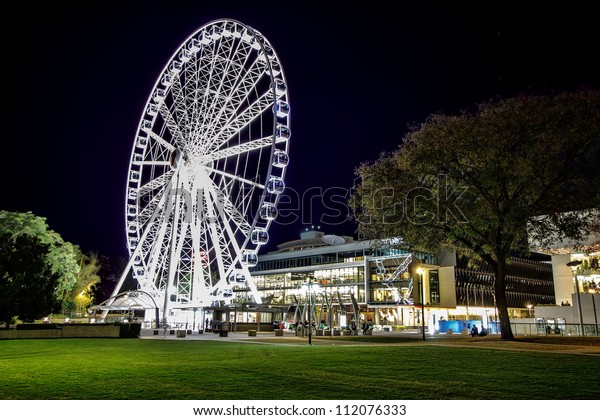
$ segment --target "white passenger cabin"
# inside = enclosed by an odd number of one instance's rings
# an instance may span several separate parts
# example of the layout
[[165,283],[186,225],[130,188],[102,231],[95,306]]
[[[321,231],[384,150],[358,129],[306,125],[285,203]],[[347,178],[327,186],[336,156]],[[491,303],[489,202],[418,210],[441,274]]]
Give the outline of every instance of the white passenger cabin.
[[283,179],[279,177],[275,176],[270,176],[270,177],[267,184],[267,191],[271,194],[280,194],[284,191],[285,187],[285,185]]
[[286,86],[285,82],[281,79],[275,79],[274,82],[275,92],[278,98],[286,93]]
[[193,53],[189,50],[184,48],[180,51],[178,56],[179,60],[184,63],[190,61],[193,56]]
[[251,233],[251,242],[255,245],[263,245],[267,243],[269,238],[268,232],[264,229],[260,228],[255,228]]
[[234,272],[228,276],[228,282],[231,284],[237,283],[238,284],[244,284],[246,281],[245,275],[242,273],[238,271],[239,272]]
[[282,168],[287,166],[289,162],[289,156],[286,152],[282,150],[276,149],[273,155],[273,158],[272,163],[274,167]]
[[148,142],[148,138],[146,136],[138,135],[137,137],[137,141],[136,143],[137,147],[141,148],[145,148]]
[[277,217],[278,211],[277,213],[277,208],[271,203],[264,203],[261,207],[260,212],[260,216],[262,219],[269,220],[273,220]]
[[166,91],[163,89],[159,88],[158,87],[154,93],[153,98],[153,100],[157,103],[161,103],[164,99],[166,96]]
[[275,106],[275,112],[278,118],[284,118],[288,116],[290,111],[290,107],[288,103],[282,100],[278,100]]
[[258,258],[256,253],[252,251],[245,251],[242,257],[242,264],[248,267],[252,267],[256,266],[258,262]]
[[287,140],[290,138],[291,134],[289,127],[283,124],[278,124],[276,128],[276,141],[278,142]]
[[173,60],[169,66],[169,70],[173,73],[178,73],[182,70],[183,66],[181,62],[179,61]]
[[199,51],[201,47],[201,44],[199,40],[195,38],[193,39],[191,39],[189,43],[188,41],[187,47],[190,52],[195,53]]

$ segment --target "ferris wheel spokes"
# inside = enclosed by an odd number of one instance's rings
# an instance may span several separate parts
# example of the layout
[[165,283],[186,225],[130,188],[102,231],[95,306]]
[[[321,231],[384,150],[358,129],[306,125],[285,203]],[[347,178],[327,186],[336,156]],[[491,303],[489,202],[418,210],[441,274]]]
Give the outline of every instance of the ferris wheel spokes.
[[264,137],[222,149],[209,153],[201,157],[198,162],[202,164],[216,160],[236,156],[242,153],[247,153],[264,148],[273,144],[273,137],[272,135]]
[[[237,43],[237,47],[233,48],[230,57],[225,58],[225,66],[221,72],[222,77],[215,90],[215,100],[210,104],[210,108],[204,113],[208,115],[207,120],[214,122],[206,126],[204,131],[199,133],[201,138],[210,139],[209,131],[217,122],[222,121],[222,116],[225,112],[225,121],[229,119],[231,114],[235,112],[234,107],[230,106],[232,95],[235,91],[234,83],[239,80],[244,69],[244,66],[249,57],[242,43]],[[240,57],[241,61],[236,57],[242,46]]]
[[210,138],[210,144],[207,152],[212,152],[219,149],[238,133],[247,128],[247,126],[266,111],[272,109],[273,103],[272,92],[269,90],[264,93],[251,104],[248,108],[244,109],[241,113],[236,115],[218,130],[215,135]]
[[171,144],[169,143],[157,134],[153,132],[154,131],[147,129],[149,130],[144,130],[152,140],[153,140],[161,146],[168,150],[169,152],[173,152],[176,148]]

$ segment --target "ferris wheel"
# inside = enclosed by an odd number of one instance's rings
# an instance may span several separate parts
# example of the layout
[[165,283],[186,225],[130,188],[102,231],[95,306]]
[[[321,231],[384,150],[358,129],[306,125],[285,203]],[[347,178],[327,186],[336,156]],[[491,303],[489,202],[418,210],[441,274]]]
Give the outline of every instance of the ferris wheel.
[[152,295],[163,307],[163,319],[174,309],[196,308],[231,303],[236,289],[249,291],[257,303],[261,303],[261,297],[247,269],[257,264],[257,252],[269,239],[268,228],[277,216],[277,204],[285,186],[284,181],[290,136],[290,111],[286,82],[279,59],[269,41],[256,30],[235,20],[221,19],[204,25],[183,42],[168,61],[153,87],[140,120],[132,149],[127,182],[125,216],[126,234],[130,260],[113,293],[118,294],[129,271],[137,281],[140,289]]

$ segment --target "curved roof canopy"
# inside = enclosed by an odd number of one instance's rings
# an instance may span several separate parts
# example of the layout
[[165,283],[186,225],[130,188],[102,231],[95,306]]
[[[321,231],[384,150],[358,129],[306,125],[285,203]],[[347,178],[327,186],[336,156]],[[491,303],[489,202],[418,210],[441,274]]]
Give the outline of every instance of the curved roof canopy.
[[106,310],[110,311],[117,310],[148,309],[156,309],[157,305],[152,296],[142,291],[137,290],[133,291],[124,292],[112,297],[97,305],[91,307],[91,309],[98,310]]

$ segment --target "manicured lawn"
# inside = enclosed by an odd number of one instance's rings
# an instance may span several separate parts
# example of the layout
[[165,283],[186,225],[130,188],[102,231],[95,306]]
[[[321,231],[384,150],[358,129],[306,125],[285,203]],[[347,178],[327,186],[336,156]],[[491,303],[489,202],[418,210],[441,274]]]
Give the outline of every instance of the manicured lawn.
[[573,355],[528,351],[513,351],[420,345],[400,346],[280,346],[214,340],[194,341],[122,339],[57,339],[53,340],[14,340],[0,341],[0,399],[158,399],[176,400],[187,399],[233,399],[250,400],[293,399],[511,399],[599,399],[598,375],[600,371],[600,358],[596,356]]

